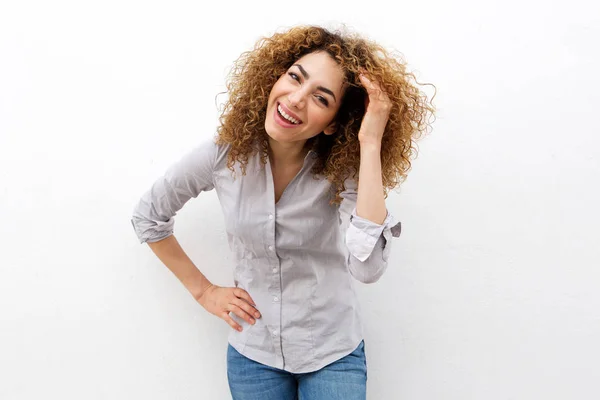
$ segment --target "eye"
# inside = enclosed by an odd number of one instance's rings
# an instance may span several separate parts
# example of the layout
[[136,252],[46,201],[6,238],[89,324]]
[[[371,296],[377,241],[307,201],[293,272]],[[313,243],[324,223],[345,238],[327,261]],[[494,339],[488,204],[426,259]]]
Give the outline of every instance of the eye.
[[325,98],[321,96],[317,96],[318,100],[323,104],[326,106],[328,106],[329,102],[328,104],[327,98],[326,100]]
[[288,75],[293,79],[299,82],[300,82],[299,76],[292,72],[289,72]]

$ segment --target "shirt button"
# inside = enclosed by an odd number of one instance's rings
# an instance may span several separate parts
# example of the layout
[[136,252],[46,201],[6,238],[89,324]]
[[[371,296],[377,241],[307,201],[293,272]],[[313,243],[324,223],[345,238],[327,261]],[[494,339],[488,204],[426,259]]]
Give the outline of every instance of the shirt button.
[[275,336],[277,336],[278,333],[277,330],[275,330],[271,333]]
[[273,270],[273,272],[277,272],[277,267],[274,267]]
[[272,220],[274,218],[272,214],[269,214],[269,219]]
[[280,301],[278,300],[280,299],[276,296],[272,298],[274,299],[273,300],[276,302]]
[[273,250],[273,246],[271,245],[270,244],[268,248],[270,248],[268,249],[272,251]]

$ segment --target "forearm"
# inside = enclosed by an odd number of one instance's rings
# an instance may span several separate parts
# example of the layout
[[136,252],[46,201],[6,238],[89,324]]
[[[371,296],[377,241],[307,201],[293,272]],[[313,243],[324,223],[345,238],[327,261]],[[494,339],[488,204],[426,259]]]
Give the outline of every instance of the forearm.
[[357,195],[356,215],[378,224],[382,224],[387,216],[382,179],[381,164],[381,144],[377,142],[361,142],[360,165]]
[[172,235],[162,240],[151,243],[147,243],[154,253],[163,263],[182,283],[195,299],[198,299],[206,289],[212,285],[208,279],[204,276],[194,264],[181,247],[174,235]]

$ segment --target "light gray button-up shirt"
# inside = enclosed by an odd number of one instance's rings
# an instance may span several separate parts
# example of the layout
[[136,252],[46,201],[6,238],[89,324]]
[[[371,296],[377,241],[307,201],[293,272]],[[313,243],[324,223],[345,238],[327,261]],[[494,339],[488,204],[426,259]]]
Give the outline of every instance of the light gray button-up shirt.
[[234,254],[233,274],[235,285],[247,291],[255,302],[262,315],[253,326],[230,312],[231,317],[243,327],[243,332],[231,330],[228,340],[235,349],[252,360],[294,373],[302,373],[315,371],[351,353],[363,338],[359,306],[351,277],[365,283],[377,281],[386,269],[392,237],[400,235],[400,227],[389,213],[383,224],[379,225],[356,215],[357,186],[354,179],[347,180],[340,205],[329,205],[332,184],[324,178],[314,179],[311,169],[317,156],[312,150],[305,158],[303,167],[286,188],[279,201],[275,203],[273,179],[269,161],[263,165],[258,154],[250,157],[246,175],[242,175],[239,165],[235,164],[235,178],[226,165],[229,146],[218,146],[212,141],[206,141],[191,151],[167,170],[142,197],[134,210],[132,221],[136,234],[142,243],[159,241],[173,234],[174,217],[187,201],[204,191],[215,189],[223,211],[229,245]]

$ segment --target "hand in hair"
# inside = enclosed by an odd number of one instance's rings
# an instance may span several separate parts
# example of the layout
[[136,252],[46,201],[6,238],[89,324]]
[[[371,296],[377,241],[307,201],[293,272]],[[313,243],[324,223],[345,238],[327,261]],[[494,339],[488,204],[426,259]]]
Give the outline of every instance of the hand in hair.
[[388,121],[392,106],[392,102],[387,94],[381,87],[379,82],[370,80],[364,73],[360,73],[359,78],[366,90],[368,95],[365,99],[365,114],[362,121],[358,137],[361,143],[367,142],[380,145],[386,125]]

